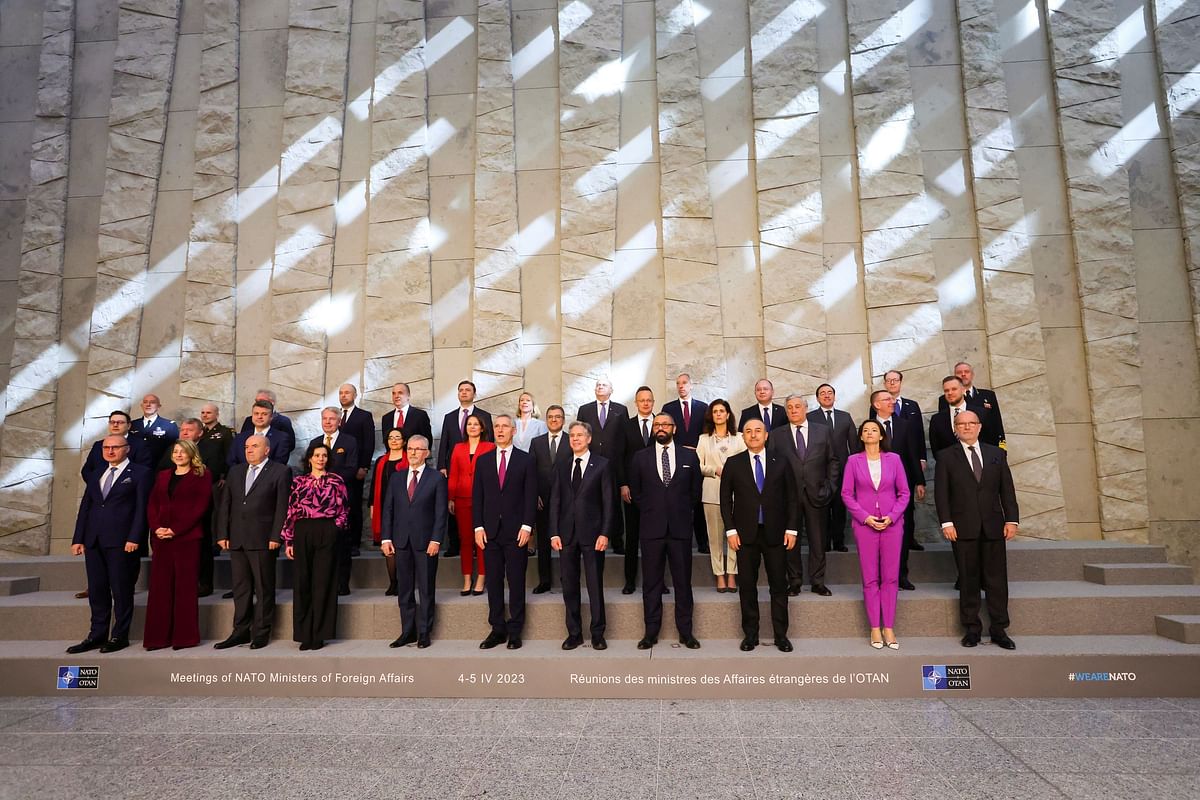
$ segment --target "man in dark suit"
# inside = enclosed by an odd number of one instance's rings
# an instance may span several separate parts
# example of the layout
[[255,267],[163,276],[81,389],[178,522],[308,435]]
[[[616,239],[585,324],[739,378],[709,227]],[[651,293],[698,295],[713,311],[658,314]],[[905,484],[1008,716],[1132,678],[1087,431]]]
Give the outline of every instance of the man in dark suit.
[[740,415],[738,428],[740,432],[744,430],[746,422],[752,419],[758,419],[766,425],[768,432],[787,424],[787,419],[784,407],[773,402],[774,394],[773,383],[764,377],[756,383],[754,389],[756,400],[756,404],[743,409]]
[[[296,444],[296,436],[293,424],[289,417],[276,411],[277,405],[276,393],[268,389],[259,389],[255,395],[255,402],[264,401],[270,403],[271,413],[268,422],[268,426],[273,433],[267,437],[272,440],[271,460],[287,465]],[[245,433],[252,431],[262,434],[267,435],[258,422],[254,420],[252,414],[243,421],[240,432]],[[280,449],[286,451],[281,460],[275,453],[277,441],[282,437],[283,442],[278,445]],[[234,447],[233,450],[241,452],[244,447]]]
[[632,500],[640,509],[645,635],[638,643],[638,649],[650,649],[657,643],[662,621],[665,569],[669,566],[675,591],[675,620],[680,642],[689,649],[698,649],[700,644],[693,634],[693,601],[691,583],[692,560],[691,543],[693,532],[692,514],[702,494],[702,479],[698,458],[694,450],[678,446],[673,439],[676,424],[670,415],[661,412],[654,419],[654,444],[638,452],[631,461],[629,484]]
[[961,644],[966,648],[979,644],[982,627],[979,616],[981,587],[986,593],[991,641],[1004,649],[1016,649],[1006,630],[1009,624],[1006,554],[1005,543],[1017,534],[1019,523],[1019,511],[1013,479],[1004,450],[978,441],[980,423],[974,412],[965,411],[954,420],[958,443],[936,453],[935,503],[943,534],[952,544],[960,578],[960,618],[965,631]]
[[[965,401],[980,417],[983,428],[980,438],[982,442],[1006,449],[1006,442],[1001,410],[997,395],[993,390],[974,386],[975,373],[972,365],[963,360],[954,365],[954,374],[963,384]],[[947,400],[939,397],[939,411],[947,408]],[[931,449],[936,453],[937,449],[932,447],[931,442]]]
[[[127,440],[129,447],[125,454],[132,463],[148,468],[154,468],[151,450],[140,437],[131,437],[129,433],[131,425],[129,414],[120,410],[114,410],[108,417],[108,436],[119,436]],[[103,437],[94,442],[81,469],[81,475],[85,480],[106,470],[108,465],[102,451]]]
[[1002,439],[1002,430],[995,424],[995,418],[990,409],[977,402],[973,404],[967,397],[961,379],[953,374],[943,379],[942,386],[943,394],[939,401],[939,411],[931,417],[929,427],[929,440],[930,450],[935,454],[939,451],[957,442],[954,430],[954,422],[959,414],[969,410],[976,414],[983,426],[978,438],[981,442],[994,446],[1000,446]]
[[424,410],[411,405],[409,384],[401,382],[393,385],[391,392],[394,409],[381,416],[381,425],[382,441],[386,442],[387,436],[395,427],[400,427],[406,442],[416,435],[425,436],[430,443],[434,440],[429,416]]
[[[605,457],[611,464],[621,464],[624,457],[625,433],[628,410],[623,404],[611,401],[613,390],[611,382],[606,378],[596,380],[594,390],[596,401],[583,404],[578,408],[577,419],[588,423],[592,431],[591,453]],[[608,532],[609,541],[615,554],[626,554],[622,515],[613,513]],[[614,494],[614,509],[620,501],[618,495]],[[619,490],[614,481],[614,493]]]
[[[508,650],[521,648],[525,612],[525,587],[528,558],[527,546],[536,520],[537,486],[536,464],[530,455],[513,446],[513,419],[504,413],[495,417],[493,429],[496,449],[478,456],[472,495],[476,543],[484,552],[491,632],[480,645],[480,649],[490,649],[507,641]],[[508,586],[508,618],[506,622],[504,590],[506,578]]]
[[[849,456],[858,449],[855,423],[847,412],[834,408],[836,390],[826,382],[818,387],[816,394],[819,407],[806,415],[811,425],[825,425],[830,431],[834,457],[840,462],[843,474]],[[848,552],[845,542],[846,510],[841,498],[840,486],[826,507],[824,543],[826,551]]]
[[270,400],[262,399],[255,399],[250,418],[250,428],[244,428],[235,438],[229,449],[228,462],[230,466],[245,463],[246,444],[252,435],[260,435],[267,439],[269,448],[268,459],[286,467],[295,443],[290,421],[287,421],[287,430],[279,426],[272,420],[274,408]]
[[[321,426],[323,433],[309,441],[308,448],[322,443],[330,451],[326,469],[342,478],[348,488],[355,484],[360,462],[357,439],[340,429],[341,411],[334,407],[325,407],[321,413]],[[353,541],[351,531],[338,528],[336,547],[338,590],[339,596],[350,595],[349,581],[351,572]],[[361,510],[361,489],[358,496]],[[370,429],[373,433],[373,424]]]
[[[692,397],[692,387],[690,375],[681,372],[676,379],[677,399],[663,405],[662,411],[674,419],[676,426],[675,442],[679,446],[694,450],[703,431],[704,420],[708,409],[707,404]],[[693,517],[694,533],[699,553],[709,553],[707,529],[702,502],[698,501]]]
[[[829,429],[823,425],[810,425],[807,416],[807,407],[802,395],[791,394],[784,403],[789,426],[779,429],[768,441],[768,451],[773,455],[784,458],[791,466],[796,484],[797,522],[803,521],[809,549],[808,562],[811,592],[829,597],[832,591],[824,584],[826,563],[824,544],[824,523],[828,504],[841,487],[841,463],[834,455]],[[790,595],[795,596],[800,593],[803,580],[803,561],[800,548],[796,547],[787,552],[787,573]]]
[[384,555],[396,557],[397,594],[402,626],[401,635],[388,646],[395,648],[402,647],[415,641],[419,649],[429,647],[434,620],[436,577],[439,548],[446,535],[447,515],[447,481],[439,472],[427,466],[430,441],[418,433],[405,441],[410,466],[397,474],[390,480],[381,515],[381,548]]
[[[444,477],[448,477],[450,458],[456,444],[466,440],[465,423],[468,416],[475,415],[490,429],[493,420],[489,413],[475,405],[476,387],[471,380],[463,380],[458,384],[457,393],[460,408],[446,413],[442,422],[438,447],[437,467]],[[458,555],[459,547],[459,537],[455,535],[449,537],[444,556],[448,558]],[[451,530],[457,530],[457,524],[452,513],[448,524]]]
[[179,430],[174,422],[159,415],[161,402],[156,394],[146,394],[140,402],[144,417],[132,421],[129,436],[142,439],[150,451],[152,464],[158,464],[165,453],[169,453],[174,443],[179,437]]
[[[205,403],[200,409],[201,435],[201,454],[205,461],[206,467],[214,471],[214,486],[223,481],[228,469],[228,455],[235,436],[231,428],[220,423],[218,406],[213,403]],[[213,460],[211,464],[205,454],[206,448]]]
[[629,484],[632,460],[636,453],[653,445],[654,396],[649,386],[640,386],[635,394],[635,414],[626,422],[622,461],[618,465],[616,480],[618,484],[622,503],[617,507],[617,513],[624,512],[625,551],[624,560],[624,582],[622,593],[628,595],[635,591],[639,564],[640,520],[640,510],[633,500]]
[[591,432],[589,423],[576,420],[569,428],[570,455],[555,465],[556,475],[551,493],[550,516],[551,546],[560,553],[560,567],[568,635],[561,648],[569,651],[582,645],[580,570],[586,578],[590,613],[590,635],[593,648],[599,650],[608,648],[605,637],[606,621],[603,592],[604,553],[614,507],[613,477],[608,459],[590,453]]
[[71,551],[74,556],[85,555],[91,620],[88,636],[81,642],[68,648],[67,653],[76,654],[98,649],[103,653],[115,652],[128,646],[128,636],[133,617],[137,551],[147,534],[146,508],[153,482],[153,470],[131,462],[128,456],[130,445],[123,435],[109,435],[102,440],[101,451],[106,467],[100,472],[85,479],[85,489],[77,518]]
[[909,579],[908,554],[912,548],[909,544],[909,532],[913,529],[915,518],[915,503],[925,498],[924,439],[919,420],[901,417],[894,413],[894,397],[887,389],[874,391],[871,396],[871,417],[881,423],[888,440],[891,452],[898,454],[903,464],[910,491],[910,500],[905,512],[905,534],[901,552],[901,560],[899,576],[899,588],[906,590],[916,589]]
[[224,649],[249,642],[253,650],[264,647],[269,643],[275,610],[276,558],[281,542],[281,530],[285,521],[292,480],[291,468],[268,459],[269,440],[263,434],[252,434],[246,440],[242,462],[233,466],[227,475],[226,490],[218,495],[215,528],[219,546],[230,553],[234,601],[234,625],[232,635],[213,647]]
[[531,438],[529,451],[535,462],[538,476],[537,536],[538,583],[533,590],[533,594],[541,594],[551,590],[552,566],[550,536],[550,504],[556,464],[569,462],[570,449],[567,442],[567,436],[563,429],[565,421],[565,412],[561,405],[550,405],[546,411],[545,422],[549,433]]
[[372,464],[375,448],[374,420],[370,412],[356,406],[357,388],[349,383],[339,386],[339,403],[341,407],[339,430],[355,439],[357,448],[358,468],[354,473],[353,482],[346,482],[349,505],[349,523],[348,536],[351,548],[349,553],[353,557],[358,557],[363,525],[363,489],[366,476]]

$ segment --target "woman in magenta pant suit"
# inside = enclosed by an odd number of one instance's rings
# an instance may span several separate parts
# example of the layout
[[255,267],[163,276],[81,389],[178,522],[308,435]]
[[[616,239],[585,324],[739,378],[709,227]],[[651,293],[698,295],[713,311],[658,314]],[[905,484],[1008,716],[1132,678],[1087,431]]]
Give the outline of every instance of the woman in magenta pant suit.
[[904,531],[904,513],[910,494],[900,456],[890,452],[886,435],[876,420],[865,420],[858,429],[864,451],[850,456],[844,469],[842,499],[851,517],[860,560],[866,612],[871,629],[870,641],[872,648],[900,649],[894,631],[901,549]]

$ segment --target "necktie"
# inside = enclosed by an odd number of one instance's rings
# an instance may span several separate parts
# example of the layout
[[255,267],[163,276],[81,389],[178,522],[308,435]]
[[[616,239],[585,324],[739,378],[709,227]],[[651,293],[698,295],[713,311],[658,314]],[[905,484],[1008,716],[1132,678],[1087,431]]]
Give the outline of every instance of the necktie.
[[324,441],[326,449],[332,449],[332,435],[327,434]]
[[770,407],[761,407],[761,412],[764,425],[770,431]]
[[349,411],[344,409],[341,420],[340,425],[344,426],[348,420]]
[[402,429],[404,425],[404,415],[403,410],[397,408],[396,413],[396,422],[395,427]]
[[683,426],[685,431],[690,428],[690,401],[681,401],[683,416]]
[[408,496],[411,503],[417,487],[418,477],[418,472],[412,471],[408,489]]
[[671,479],[671,473],[670,462],[668,452],[668,448],[663,447],[661,451],[661,457],[662,475],[664,487],[669,486]]
[[607,403],[600,403],[599,420],[599,425],[601,428],[605,428],[607,417],[607,411],[606,409]]
[[642,432],[643,446],[647,446],[649,439],[648,424],[648,420],[644,419],[642,421]]
[[466,439],[465,429],[465,425],[467,418],[469,415],[468,409],[463,409],[462,411],[460,423],[460,432],[463,438]]
[[248,471],[245,486],[245,494],[248,494],[256,479],[259,468],[259,465],[251,465]]
[[498,482],[501,489],[503,489],[506,475],[506,456],[507,450],[501,450],[500,461],[498,471]]
[[892,439],[892,423],[890,418],[884,422],[885,432],[890,443]]
[[577,457],[574,461],[574,467],[571,480],[572,488],[573,492],[577,492],[581,483],[582,477],[581,458]]
[[551,438],[550,450],[551,462],[553,463],[556,459],[557,449],[558,445],[557,443],[558,435],[553,435]]
[[[760,495],[762,493],[765,481],[765,475],[761,459],[761,454],[754,456],[755,462],[755,480]],[[761,524],[764,522],[764,515],[760,501],[758,516],[758,523]]]
[[952,424],[952,431],[957,439],[958,433],[957,428],[955,424],[957,417],[960,412],[960,409],[954,408],[951,422]]
[[802,432],[804,428],[797,426],[795,430],[796,448],[797,454],[800,459],[804,459],[806,456],[806,443]]
[[833,422],[832,411],[830,410],[826,410],[825,413],[828,425],[832,428],[834,424]]
[[102,487],[102,497],[106,499],[111,489],[117,473],[117,468],[114,466],[109,469]]
[[983,467],[978,453],[974,445],[968,447],[968,449],[971,455],[971,460],[974,476],[977,482],[981,482],[983,474]]

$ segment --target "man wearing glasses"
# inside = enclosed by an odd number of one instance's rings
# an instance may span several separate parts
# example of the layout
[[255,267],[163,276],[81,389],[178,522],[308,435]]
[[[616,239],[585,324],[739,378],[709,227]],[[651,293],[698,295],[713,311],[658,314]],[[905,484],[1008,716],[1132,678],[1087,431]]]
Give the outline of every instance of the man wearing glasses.
[[414,435],[407,442],[408,468],[397,473],[389,482],[381,519],[381,549],[385,556],[396,556],[397,595],[402,625],[401,635],[389,645],[395,649],[416,642],[418,648],[429,648],[434,618],[437,557],[446,532],[447,520],[447,481],[438,470],[428,467],[429,441],[424,435]]

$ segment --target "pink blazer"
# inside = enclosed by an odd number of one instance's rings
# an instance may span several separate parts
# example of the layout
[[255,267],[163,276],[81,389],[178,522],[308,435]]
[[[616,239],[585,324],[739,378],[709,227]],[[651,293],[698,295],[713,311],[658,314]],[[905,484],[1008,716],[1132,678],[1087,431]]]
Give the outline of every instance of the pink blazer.
[[910,492],[900,456],[895,453],[886,452],[881,454],[881,476],[878,490],[873,485],[865,453],[857,453],[850,456],[845,467],[841,495],[855,525],[865,525],[866,516],[888,516],[896,523],[902,524],[904,511],[910,498]]

